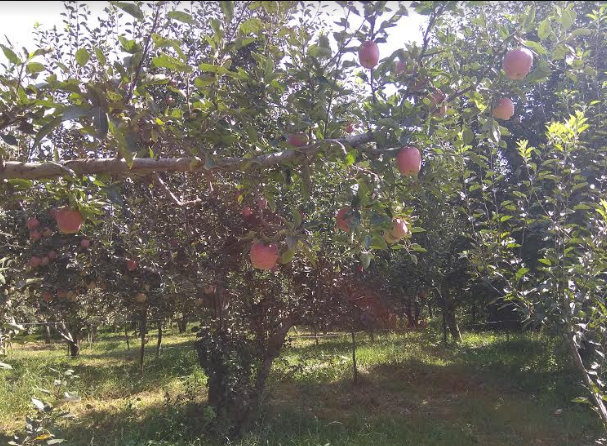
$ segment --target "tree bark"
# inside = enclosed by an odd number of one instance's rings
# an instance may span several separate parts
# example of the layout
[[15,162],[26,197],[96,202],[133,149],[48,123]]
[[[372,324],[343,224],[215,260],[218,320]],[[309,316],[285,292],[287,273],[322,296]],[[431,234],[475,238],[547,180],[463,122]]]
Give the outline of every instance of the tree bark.
[[178,325],[179,333],[182,334],[186,332],[187,328],[187,318],[185,314],[184,314],[180,320],[178,321]]
[[146,338],[147,324],[147,308],[143,313],[141,322],[140,337],[141,341],[140,354],[140,371],[143,376],[144,370],[145,345]]
[[248,427],[252,418],[259,406],[273,362],[278,356],[283,346],[288,332],[294,323],[294,319],[287,317],[279,326],[263,347],[260,360],[250,356],[253,346],[258,344],[244,338],[239,340],[224,330],[208,333],[208,337],[200,340],[197,346],[200,364],[207,373],[208,377],[208,400],[217,415],[216,424],[228,428],[230,439],[241,437]]
[[44,327],[44,334],[45,344],[51,344],[51,338],[50,327],[48,323],[49,322],[45,322]]
[[[456,318],[456,309],[455,302],[451,299],[448,285],[444,284],[441,291],[441,295],[443,300],[443,305],[444,323],[449,330],[454,341],[459,342],[461,341],[461,333],[458,326]],[[445,335],[446,338],[446,332]]]
[[70,357],[75,357],[79,356],[80,350],[80,346],[78,342],[76,341],[68,341],[68,345],[69,349]]
[[158,335],[156,353],[156,359],[158,359],[160,354],[162,342],[163,334],[162,325],[162,321],[159,320],[157,324],[158,331]]
[[[283,164],[295,162],[307,162],[310,156],[330,147],[345,152],[344,145],[356,147],[374,140],[375,136],[371,133],[365,133],[336,140],[326,140],[293,150],[289,149],[280,152],[261,155],[253,158],[238,158],[230,157],[214,159],[214,166],[205,168],[205,158],[188,157],[178,158],[135,158],[130,168],[125,160],[114,158],[81,159],[67,160],[58,162],[26,163],[11,161],[6,161],[0,169],[0,180],[9,179],[48,179],[66,176],[103,174],[108,175],[120,175],[147,174],[159,172],[245,171],[252,166],[259,168],[268,168]],[[368,152],[380,154],[388,152],[371,148]]]
[[354,328],[352,328],[351,333],[352,345],[352,349],[353,371],[353,379],[354,385],[358,385],[358,378],[357,361],[356,352],[357,348],[356,341],[356,337]]
[[128,332],[128,323],[125,322],[124,331],[124,333],[127,345],[127,350],[130,351],[130,344]]
[[604,426],[607,426],[607,410],[600,394],[593,389],[597,386],[592,380],[584,364],[579,352],[577,343],[575,339],[575,335],[573,333],[569,333],[567,340],[568,347],[575,366],[582,375],[585,384],[591,395],[591,399],[594,404],[595,408],[601,419]]

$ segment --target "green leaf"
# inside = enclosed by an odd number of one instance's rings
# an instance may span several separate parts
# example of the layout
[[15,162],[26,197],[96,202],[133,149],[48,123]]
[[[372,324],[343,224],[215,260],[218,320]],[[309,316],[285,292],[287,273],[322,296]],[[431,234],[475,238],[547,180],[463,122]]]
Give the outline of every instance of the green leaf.
[[550,18],[548,18],[540,22],[538,29],[538,37],[542,40],[544,40],[551,35],[551,25]]
[[118,38],[122,48],[126,52],[130,54],[135,54],[142,51],[142,49],[140,45],[134,40],[125,38],[124,36],[119,36]]
[[413,243],[410,248],[412,250],[416,252],[427,252],[427,250],[420,245],[416,243]]
[[367,253],[361,253],[360,256],[363,268],[367,269],[369,267],[371,260],[371,254]]
[[4,54],[9,61],[14,64],[20,64],[21,62],[20,60],[14,51],[10,48],[4,45],[0,44],[0,48],[2,48]]
[[96,55],[97,59],[101,65],[105,65],[107,61],[107,60],[101,49],[96,47],[94,50]]
[[192,67],[184,63],[173,57],[166,54],[161,55],[153,58],[152,61],[153,65],[160,68],[167,68],[176,71],[184,72],[188,72],[188,73],[192,71]]
[[530,270],[530,269],[526,267],[522,267],[518,269],[515,275],[516,280],[519,280],[527,274]]
[[81,48],[76,51],[75,57],[76,61],[79,65],[83,67],[87,64],[90,59],[90,55],[88,51],[84,48]]
[[282,264],[286,264],[292,261],[296,252],[295,249],[288,249],[281,255],[280,259],[280,263]]
[[7,145],[17,147],[18,145],[18,141],[14,135],[8,134],[0,134],[0,137]]
[[144,20],[144,15],[141,9],[135,4],[131,3],[111,1],[110,3],[115,6],[119,8],[135,18],[140,20]]
[[105,138],[108,132],[109,127],[108,116],[106,112],[102,107],[96,106],[91,111],[93,119],[93,124],[97,130],[97,135],[96,133],[97,138],[101,139]]
[[532,4],[530,8],[526,11],[525,18],[523,26],[526,31],[530,31],[532,29],[535,22],[535,16],[536,12],[535,5]]
[[257,34],[264,26],[264,22],[260,19],[255,17],[247,20],[242,23],[239,28],[239,33],[246,34]]
[[467,145],[471,144],[474,140],[474,134],[467,126],[462,133],[462,142]]
[[189,14],[181,11],[171,11],[168,15],[169,18],[179,21],[183,23],[194,25],[197,23],[195,19]]
[[234,5],[232,1],[221,1],[220,3],[222,11],[225,17],[227,22],[229,22],[232,20],[234,12]]
[[26,69],[29,74],[32,74],[39,73],[45,70],[45,65],[41,63],[37,62],[32,62],[27,65]]
[[572,26],[576,19],[577,15],[574,10],[564,10],[562,14],[562,26],[563,30],[567,30]]
[[81,106],[71,106],[66,108],[63,112],[62,117],[62,121],[76,120],[82,117],[90,117],[92,112],[89,108]]

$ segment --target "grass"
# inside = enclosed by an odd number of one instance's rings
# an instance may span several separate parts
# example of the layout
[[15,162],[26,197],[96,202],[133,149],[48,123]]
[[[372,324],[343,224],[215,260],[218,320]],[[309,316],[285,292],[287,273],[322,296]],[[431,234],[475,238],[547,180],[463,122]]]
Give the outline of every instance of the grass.
[[[590,409],[570,401],[584,392],[556,340],[533,333],[512,336],[508,342],[503,334],[465,334],[463,344],[443,346],[433,332],[376,335],[374,342],[361,333],[358,337],[359,384],[354,386],[352,379],[351,345],[348,336],[321,339],[319,346],[310,338],[293,340],[275,366],[258,426],[238,444],[242,446],[365,446],[370,445],[481,446],[589,446],[600,433],[600,425]],[[71,388],[82,396],[82,402],[69,404],[77,418],[60,425],[57,434],[72,446],[207,445],[214,444],[200,432],[205,423],[205,377],[199,366],[192,345],[195,335],[167,335],[160,359],[154,359],[154,338],[150,340],[143,378],[139,372],[136,348],[128,351],[121,335],[107,333],[91,348],[85,347],[79,359],[67,358],[64,344],[43,345],[39,342],[16,344],[8,359],[15,370],[0,372],[0,439],[23,427],[25,415],[31,410],[30,397],[44,397],[39,389],[51,388],[56,377],[52,370],[74,369],[79,378]]]

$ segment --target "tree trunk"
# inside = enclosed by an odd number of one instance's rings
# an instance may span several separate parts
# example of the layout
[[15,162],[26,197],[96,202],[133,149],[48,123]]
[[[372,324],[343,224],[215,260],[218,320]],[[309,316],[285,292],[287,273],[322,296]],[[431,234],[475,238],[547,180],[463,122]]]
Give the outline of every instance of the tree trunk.
[[429,300],[427,306],[428,306],[428,310],[429,318],[432,319],[433,317],[433,313],[432,306]]
[[128,323],[125,323],[124,329],[124,333],[127,345],[127,350],[130,351],[130,344],[128,332]]
[[143,376],[144,370],[145,345],[146,338],[147,324],[147,308],[143,313],[141,322],[140,335],[141,342],[140,353],[140,371]]
[[593,404],[602,421],[604,426],[607,426],[607,410],[600,394],[594,390],[596,388],[596,384],[592,380],[584,364],[579,352],[574,333],[570,333],[567,339],[567,343],[575,366],[582,375],[586,387],[590,393]]
[[456,319],[456,315],[455,310],[452,308],[447,311],[447,320],[446,320],[449,330],[454,341],[459,342],[462,340],[461,333],[458,325]]
[[354,328],[353,327],[351,331],[352,347],[353,371],[353,379],[354,385],[358,385],[358,378],[357,361],[356,352],[357,348],[356,341],[356,337]]
[[160,354],[162,341],[163,333],[162,327],[162,323],[159,319],[158,323],[157,328],[158,326],[158,335],[156,353],[156,359],[158,359]]
[[50,327],[47,321],[44,325],[44,334],[45,344],[51,344],[51,338]]
[[184,314],[180,320],[179,322],[178,320],[178,325],[179,333],[182,334],[186,332],[187,328],[187,318]]
[[283,322],[269,339],[263,348],[261,355],[261,362],[250,356],[251,349],[260,344],[244,339],[236,339],[233,334],[220,329],[214,333],[210,332],[203,334],[197,345],[200,364],[207,373],[208,400],[216,415],[216,429],[220,430],[222,434],[226,434],[232,439],[241,437],[248,427],[252,418],[259,406],[273,362],[278,356],[283,346],[288,332],[293,323],[292,318],[287,318]]
[[[459,342],[461,341],[461,333],[458,326],[456,318],[456,309],[455,302],[451,299],[448,284],[443,284],[441,292],[443,303],[443,310],[444,324],[449,330],[454,341]],[[446,332],[444,336],[446,337]]]
[[75,357],[79,356],[80,350],[80,346],[78,342],[76,341],[69,341],[68,344],[70,357]]

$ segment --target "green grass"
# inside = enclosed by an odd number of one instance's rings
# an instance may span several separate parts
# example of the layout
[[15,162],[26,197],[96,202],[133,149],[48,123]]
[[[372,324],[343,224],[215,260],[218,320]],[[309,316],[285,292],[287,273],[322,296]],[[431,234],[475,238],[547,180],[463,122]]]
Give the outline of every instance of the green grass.
[[[405,446],[517,446],[522,445],[589,446],[600,433],[599,423],[590,409],[570,401],[584,392],[556,340],[530,333],[511,337],[509,342],[503,335],[466,334],[460,346],[440,344],[436,333],[420,333],[376,335],[374,343],[363,333],[358,336],[359,383],[355,386],[352,381],[351,345],[348,336],[322,339],[317,347],[312,339],[294,339],[276,363],[258,424],[239,444],[243,446],[344,446],[348,445]],[[154,338],[150,339],[143,378],[139,372],[136,347],[128,351],[121,335],[104,334],[100,342],[84,349],[79,359],[67,358],[64,344],[44,345],[38,342],[16,344],[8,360],[15,368],[11,371],[0,371],[0,438],[22,427],[31,396],[44,396],[38,389],[52,387],[55,376],[50,370],[74,369],[79,378],[72,388],[82,396],[82,402],[69,405],[78,418],[59,426],[57,433],[69,445],[133,445],[209,445],[214,443],[200,432],[204,425],[205,377],[197,363],[192,334],[166,336],[165,349],[158,361],[153,357]]]

